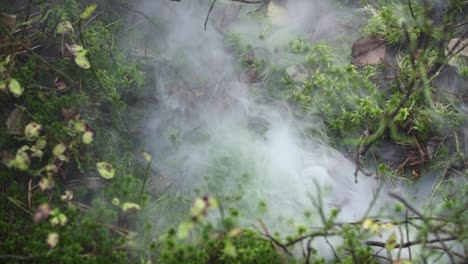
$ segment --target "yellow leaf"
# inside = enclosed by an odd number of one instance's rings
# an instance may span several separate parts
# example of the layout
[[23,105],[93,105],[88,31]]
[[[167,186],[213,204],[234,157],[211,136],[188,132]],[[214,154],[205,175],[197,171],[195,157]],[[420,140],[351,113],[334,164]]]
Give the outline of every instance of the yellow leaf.
[[231,257],[235,258],[237,256],[237,252],[235,246],[233,244],[230,240],[226,240],[225,243],[225,245],[223,251],[225,255]]
[[30,165],[31,162],[29,157],[27,153],[26,154],[26,149],[22,148],[23,149],[18,149],[17,151],[14,159],[8,162],[7,166],[9,167],[13,167],[19,170],[24,171],[28,169]]
[[103,162],[99,162],[95,165],[97,166],[98,173],[99,171],[100,176],[106,179],[110,179],[114,177],[115,175],[115,169],[109,163]]
[[10,79],[8,87],[9,91],[16,97],[20,97],[22,94],[24,90],[21,86],[19,82],[15,79]]
[[81,55],[76,56],[74,60],[76,64],[80,67],[84,69],[88,69],[91,68],[91,65],[85,55],[79,54]]
[[272,1],[269,3],[267,13],[268,11],[268,16],[270,19],[273,25],[282,26],[286,25],[288,22],[288,11],[284,8],[276,4]]
[[74,34],[74,30],[71,23],[69,21],[65,20],[65,21],[60,22],[57,26],[56,30],[57,34],[63,35],[66,34]]
[[235,228],[231,230],[230,230],[228,234],[228,237],[235,237],[241,234],[244,231],[240,228]]
[[375,222],[371,219],[365,219],[362,223],[362,227],[365,229],[370,229],[370,228],[374,223]]
[[73,192],[69,190],[66,190],[62,196],[61,194],[61,200],[64,201],[69,201],[73,199]]
[[127,202],[122,205],[122,209],[124,212],[129,210],[132,209],[140,210],[141,209],[139,205],[135,203],[131,203]]
[[199,198],[197,198],[193,203],[191,208],[190,213],[192,217],[197,217],[203,216],[204,213],[206,209],[206,203],[203,199]]
[[396,239],[397,237],[396,238],[396,233],[394,232],[392,232],[387,241],[385,246],[388,251],[390,251],[394,249],[397,243]]
[[35,122],[31,122],[26,125],[24,132],[25,135],[28,140],[33,140],[38,137],[40,132],[42,128],[41,125]]
[[96,10],[97,6],[94,2],[93,4],[89,5],[80,16],[81,19],[86,19],[90,17],[95,10]]
[[57,157],[58,156],[62,155],[66,150],[66,146],[64,144],[60,143],[61,144],[57,144],[53,149],[53,155]]
[[53,232],[54,233],[49,233],[47,239],[47,244],[50,245],[48,246],[52,248],[54,247],[58,244],[59,240],[59,235],[57,233]]
[[152,157],[148,152],[144,151],[142,151],[142,154],[143,156],[147,162],[151,161]]
[[55,185],[55,181],[50,177],[43,177],[39,183],[40,190],[43,191],[52,189]]
[[83,134],[82,138],[82,142],[85,144],[90,144],[93,140],[94,133],[91,131],[87,131]]
[[189,232],[192,230],[194,226],[192,222],[186,221],[184,221],[180,223],[178,228],[177,237],[180,239],[185,239],[189,236]]

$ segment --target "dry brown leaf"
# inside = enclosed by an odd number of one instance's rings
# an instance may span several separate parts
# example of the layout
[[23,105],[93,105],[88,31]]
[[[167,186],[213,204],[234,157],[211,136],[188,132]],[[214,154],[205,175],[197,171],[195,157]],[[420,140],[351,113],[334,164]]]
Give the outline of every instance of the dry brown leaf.
[[78,110],[77,112],[76,108],[73,107],[69,109],[63,108],[61,109],[62,115],[64,119],[64,121],[68,121],[74,118],[78,115]]
[[378,38],[372,37],[362,37],[355,42],[352,47],[352,64],[358,66],[372,65],[379,64],[384,58],[386,49],[384,40]]
[[0,27],[9,31],[12,31],[14,28],[16,24],[16,15],[11,15],[3,13],[0,13]]
[[7,121],[6,120],[7,130],[9,134],[17,135],[21,135],[22,133],[21,122],[23,115],[23,111],[19,108],[15,108],[9,115]]
[[33,220],[36,223],[44,221],[49,217],[51,210],[48,204],[46,203],[39,205],[34,215]]

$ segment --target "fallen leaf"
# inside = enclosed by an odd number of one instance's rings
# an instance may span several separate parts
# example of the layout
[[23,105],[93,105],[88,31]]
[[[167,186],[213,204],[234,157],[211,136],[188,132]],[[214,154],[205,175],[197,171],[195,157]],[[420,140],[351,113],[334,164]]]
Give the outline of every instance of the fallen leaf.
[[193,229],[194,225],[192,222],[186,221],[184,221],[179,224],[177,232],[177,237],[180,239],[185,239],[189,236],[189,232]]
[[393,231],[386,242],[385,246],[388,251],[390,251],[394,249],[397,243],[396,239],[397,239],[395,231],[394,233]]
[[11,31],[15,28],[16,22],[16,15],[12,15],[4,13],[0,13],[0,27],[4,29],[4,30]]
[[66,85],[64,81],[60,80],[56,80],[54,83],[54,86],[60,91],[66,89]]
[[20,97],[24,91],[23,87],[20,84],[16,79],[10,79],[8,86],[9,91],[16,97]]
[[124,212],[129,210],[132,209],[140,210],[141,208],[138,204],[134,203],[127,202],[122,205],[122,209]]
[[142,154],[146,161],[149,162],[151,161],[152,157],[148,152],[144,151],[142,151]]
[[86,19],[91,16],[94,11],[96,10],[97,6],[94,2],[93,4],[89,5],[83,12],[80,16],[81,19]]
[[57,26],[56,30],[57,34],[63,35],[68,34],[74,34],[74,30],[72,25],[70,21],[66,20],[61,22],[57,25]]
[[73,198],[73,192],[70,190],[66,190],[62,196],[61,194],[61,200],[64,201],[71,201]]
[[51,210],[49,206],[49,204],[45,203],[42,204],[37,207],[37,208],[33,217],[33,221],[36,223],[44,221],[49,217]]
[[58,244],[59,240],[59,235],[57,233],[53,232],[54,233],[49,233],[47,239],[47,243],[51,249],[52,248],[53,248]]
[[53,152],[54,156],[56,156],[60,155],[64,153],[66,149],[66,146],[64,144],[60,143],[61,144],[58,144],[54,147]]
[[372,65],[378,64],[384,59],[386,50],[385,44],[384,40],[378,38],[372,37],[362,37],[355,42],[352,47],[352,64],[357,66]]
[[58,172],[58,167],[54,164],[48,164],[47,166],[46,164],[45,170],[48,177],[52,177],[55,176]]
[[87,50],[83,48],[83,46],[75,44],[71,45],[65,44],[65,45],[72,55],[73,55],[75,63],[80,67],[84,69],[89,69],[91,66],[87,58],[86,59]]
[[105,162],[99,162],[95,165],[97,166],[98,173],[99,171],[100,176],[106,179],[110,179],[114,177],[115,175],[115,169],[109,163]]
[[82,137],[82,142],[85,144],[90,144],[93,140],[94,133],[93,132],[88,130],[88,131],[85,132]]
[[223,251],[225,255],[231,257],[235,258],[237,256],[237,252],[235,247],[231,240],[225,240],[225,243]]
[[20,149],[18,149],[14,158],[15,159],[10,160],[7,164],[8,167],[12,167],[17,169],[23,171],[27,170],[29,167],[31,162],[29,157],[26,151],[28,149],[22,148]]
[[76,109],[76,108],[73,107],[69,109],[63,108],[61,109],[62,117],[63,117],[65,121],[68,121],[77,117],[78,113]]
[[40,131],[42,130],[42,126],[39,124],[35,122],[31,122],[27,124],[24,130],[25,138],[31,141],[35,140],[39,135]]
[[9,115],[6,124],[8,133],[10,134],[17,135],[21,135],[22,133],[21,125],[21,121],[23,117],[23,110],[19,108],[15,108]]

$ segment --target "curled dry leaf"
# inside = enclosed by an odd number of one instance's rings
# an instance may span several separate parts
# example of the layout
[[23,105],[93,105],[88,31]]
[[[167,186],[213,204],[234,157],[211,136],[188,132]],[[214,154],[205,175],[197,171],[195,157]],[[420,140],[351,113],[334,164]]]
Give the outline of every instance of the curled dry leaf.
[[65,88],[66,90],[66,85],[64,81],[60,80],[56,80],[54,83],[54,86],[60,91],[64,90]]
[[69,120],[73,119],[79,115],[77,110],[75,109],[77,108],[71,108],[69,109],[63,108],[61,109],[62,117],[63,117],[65,121],[69,121]]
[[379,63],[384,60],[385,56],[386,49],[384,40],[378,38],[372,37],[362,37],[355,42],[352,47],[352,64],[357,66],[374,65]]
[[33,217],[33,221],[36,223],[44,221],[49,217],[51,210],[49,206],[49,204],[45,203],[42,204],[37,207],[37,208]]

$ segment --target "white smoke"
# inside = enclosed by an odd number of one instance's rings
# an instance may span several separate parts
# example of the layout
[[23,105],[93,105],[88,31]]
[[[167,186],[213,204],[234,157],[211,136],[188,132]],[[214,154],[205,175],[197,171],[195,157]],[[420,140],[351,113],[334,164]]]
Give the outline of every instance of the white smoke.
[[[227,47],[223,33],[216,29],[218,14],[223,14],[221,1],[215,8],[206,31],[203,26],[210,5],[204,1],[189,1],[173,2],[160,0],[146,2],[136,8],[161,19],[165,33],[158,32],[155,51],[158,55],[155,74],[156,82],[155,92],[160,104],[148,110],[153,118],[148,123],[145,141],[157,164],[157,169],[163,177],[155,177],[154,184],[170,184],[166,191],[168,195],[185,197],[189,200],[201,195],[223,196],[218,200],[227,207],[239,207],[244,224],[256,224],[259,216],[258,202],[265,201],[268,208],[262,218],[272,231],[288,232],[295,229],[286,225],[291,218],[298,224],[311,224],[303,216],[305,210],[313,211],[312,197],[317,195],[316,182],[323,189],[324,212],[334,207],[340,208],[339,222],[358,221],[365,214],[379,187],[375,175],[370,177],[360,174],[356,184],[354,173],[357,165],[327,144],[326,134],[319,119],[315,117],[299,120],[295,118],[289,106],[273,101],[263,101],[264,87],[244,82],[239,69],[239,59]],[[326,1],[294,1],[286,7],[293,15],[289,25],[276,30],[268,29],[265,41],[257,38],[265,31],[265,25],[255,22],[244,15],[255,10],[256,6],[234,4],[243,20],[230,25],[231,29],[242,33],[255,46],[266,50],[264,57],[273,54],[270,59],[276,59],[275,47],[287,45],[288,38],[306,29],[310,40],[331,39],[344,29],[339,25],[336,14]],[[374,205],[373,215],[380,213],[383,206],[390,208],[393,203],[385,194],[394,187],[386,185],[382,191],[382,197]],[[168,220],[160,226],[176,224]],[[172,208],[185,213],[186,208]],[[161,219],[160,215],[171,212],[158,212],[157,218]],[[399,187],[403,190],[411,189]]]

